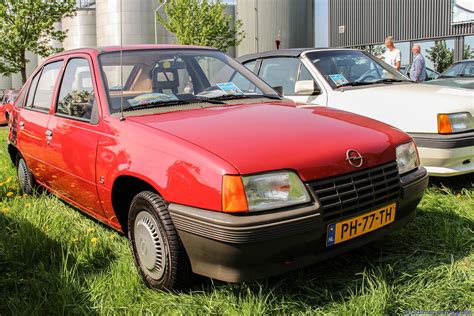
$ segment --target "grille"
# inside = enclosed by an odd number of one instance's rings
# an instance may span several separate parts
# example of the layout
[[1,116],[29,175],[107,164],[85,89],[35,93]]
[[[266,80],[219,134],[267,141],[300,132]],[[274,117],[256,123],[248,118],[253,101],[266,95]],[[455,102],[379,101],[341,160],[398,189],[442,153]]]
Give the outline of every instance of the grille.
[[398,199],[400,194],[400,180],[396,161],[390,163],[358,172],[348,174],[341,176],[313,182],[309,183],[310,188],[313,190],[321,205],[323,219],[327,222],[344,217],[351,214],[372,210],[376,207]]

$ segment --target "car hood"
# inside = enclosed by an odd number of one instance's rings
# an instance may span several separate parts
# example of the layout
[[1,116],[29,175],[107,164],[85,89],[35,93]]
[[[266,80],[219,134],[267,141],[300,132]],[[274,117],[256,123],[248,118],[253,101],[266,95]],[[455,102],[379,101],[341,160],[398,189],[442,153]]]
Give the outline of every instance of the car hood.
[[203,148],[233,165],[240,174],[250,174],[266,171],[288,169],[296,170],[304,181],[360,170],[351,166],[346,159],[346,150],[353,149],[359,151],[364,158],[363,169],[395,160],[395,145],[410,140],[409,136],[398,130],[376,121],[346,112],[323,107],[299,108],[290,103],[275,102],[275,103],[230,105],[199,109],[130,117],[127,119],[173,135]]
[[338,108],[370,117],[387,123],[408,132],[429,133],[437,133],[437,113],[445,113],[468,112],[474,115],[474,91],[427,84],[402,83],[404,84],[386,84],[369,87],[364,87],[334,91],[328,99],[329,106]]

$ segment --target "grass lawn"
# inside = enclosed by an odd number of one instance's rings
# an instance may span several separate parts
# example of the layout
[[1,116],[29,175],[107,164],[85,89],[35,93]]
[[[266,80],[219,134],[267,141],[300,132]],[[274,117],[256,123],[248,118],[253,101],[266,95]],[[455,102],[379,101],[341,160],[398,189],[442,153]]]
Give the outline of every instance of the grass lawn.
[[[264,280],[235,285],[205,279],[197,283],[191,292],[172,294],[150,290],[142,284],[134,267],[127,239],[47,194],[36,198],[19,196],[14,169],[9,160],[4,144],[0,145],[0,315],[19,314],[164,314],[229,314],[233,315],[282,314],[402,314],[407,310],[473,310],[474,296],[474,177],[460,177],[446,181],[434,180],[418,208],[417,218],[412,224],[388,237],[369,246],[298,271]],[[5,144],[6,130],[0,130],[0,142]]]

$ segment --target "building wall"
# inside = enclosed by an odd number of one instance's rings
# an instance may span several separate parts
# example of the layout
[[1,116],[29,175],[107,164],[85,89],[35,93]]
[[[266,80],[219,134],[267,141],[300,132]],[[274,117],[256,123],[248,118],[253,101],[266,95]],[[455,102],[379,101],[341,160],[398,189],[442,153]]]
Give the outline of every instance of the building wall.
[[[451,25],[451,0],[329,0],[329,25],[330,33],[329,44],[333,47],[366,45],[382,43],[387,35],[392,35],[396,41],[404,41],[468,35],[474,33],[474,23],[467,23],[455,25]],[[339,26],[344,26],[344,33],[339,33]]]
[[[121,15],[120,0],[96,0],[96,16],[97,46],[120,45],[121,27],[122,29],[122,42],[124,45],[131,44],[151,44],[155,42],[155,10],[160,3],[156,0],[132,0],[122,2],[123,13]],[[121,19],[123,19],[123,23],[121,25]]]
[[236,18],[242,20],[246,37],[237,48],[237,56],[276,49],[275,41],[279,33],[281,38],[281,48],[310,47],[314,45],[314,13],[312,0],[236,0]]
[[67,32],[67,36],[63,43],[63,48],[66,50],[74,49],[84,47],[94,47],[97,45],[96,38],[97,38],[96,31],[96,13],[95,9],[78,9],[75,16],[62,19],[62,30]]

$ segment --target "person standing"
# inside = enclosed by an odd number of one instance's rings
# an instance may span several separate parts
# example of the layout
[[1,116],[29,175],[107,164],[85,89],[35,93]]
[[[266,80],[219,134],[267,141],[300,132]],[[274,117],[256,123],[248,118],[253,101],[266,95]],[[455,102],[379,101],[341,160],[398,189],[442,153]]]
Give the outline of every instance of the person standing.
[[426,80],[427,73],[426,72],[425,60],[422,54],[421,53],[421,48],[419,44],[414,44],[412,48],[413,57],[414,57],[410,70],[410,79],[416,82],[420,82]]
[[385,62],[393,67],[398,70],[400,70],[401,60],[401,51],[394,46],[393,36],[389,36],[385,38],[385,46],[387,49],[382,55],[381,57],[383,58]]

